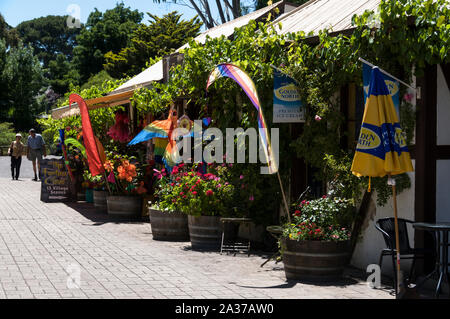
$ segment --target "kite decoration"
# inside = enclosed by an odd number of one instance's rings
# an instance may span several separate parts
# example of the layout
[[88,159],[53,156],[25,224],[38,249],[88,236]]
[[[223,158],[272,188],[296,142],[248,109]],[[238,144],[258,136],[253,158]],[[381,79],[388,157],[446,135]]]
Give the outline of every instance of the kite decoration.
[[69,105],[77,103],[79,107],[82,121],[83,135],[83,139],[86,151],[90,173],[94,176],[97,176],[105,172],[102,160],[102,156],[100,155],[99,150],[98,139],[94,135],[90,119],[87,105],[83,98],[77,94],[71,94],[69,98]]
[[278,172],[278,166],[272,151],[269,134],[265,119],[262,110],[256,87],[254,83],[247,73],[238,67],[232,64],[226,63],[217,66],[210,75],[207,85],[207,91],[212,84],[217,80],[223,77],[227,77],[232,79],[239,84],[254,105],[258,112],[258,124],[260,133],[260,137],[269,168],[270,175]]
[[176,165],[179,161],[176,143],[172,135],[174,131],[178,126],[178,116],[176,110],[170,110],[168,120],[154,121],[135,137],[128,145],[132,146],[155,138],[155,155],[158,156],[164,155],[163,161],[168,169]]
[[154,155],[163,157],[162,161],[170,172],[173,166],[175,166],[181,162],[176,141],[177,137],[173,135],[177,128],[184,128],[190,132],[187,136],[193,137],[195,131],[198,130],[197,125],[186,116],[181,117],[179,121],[176,110],[170,110],[168,120],[154,121],[135,137],[128,145],[129,146],[135,145],[153,139],[155,144]]

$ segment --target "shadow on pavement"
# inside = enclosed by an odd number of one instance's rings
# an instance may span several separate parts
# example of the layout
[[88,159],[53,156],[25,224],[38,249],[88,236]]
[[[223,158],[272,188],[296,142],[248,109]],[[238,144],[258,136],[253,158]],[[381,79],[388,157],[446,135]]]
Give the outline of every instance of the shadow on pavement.
[[99,209],[92,204],[90,204],[83,202],[74,202],[72,203],[64,203],[69,207],[78,212],[79,214],[93,222],[93,224],[88,226],[99,226],[110,223],[121,224],[141,224],[148,223],[148,221],[142,217],[139,216],[134,218],[128,217],[114,216],[108,215],[106,211],[105,212],[99,211]]

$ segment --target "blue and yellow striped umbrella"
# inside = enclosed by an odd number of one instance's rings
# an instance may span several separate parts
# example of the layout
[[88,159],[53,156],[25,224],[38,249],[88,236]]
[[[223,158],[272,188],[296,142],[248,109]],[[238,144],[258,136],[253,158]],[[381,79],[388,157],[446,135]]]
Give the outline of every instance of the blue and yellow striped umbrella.
[[[354,175],[359,176],[378,177],[391,176],[413,171],[410,155],[399,121],[392,98],[379,68],[376,67],[372,69],[369,91],[369,96],[366,102],[365,110],[359,139],[351,170]],[[400,250],[398,222],[395,181],[390,179],[389,183],[392,187],[395,224],[395,233],[397,264],[397,283],[396,292],[397,298],[402,287],[400,264]],[[370,179],[369,181],[369,192],[370,190]]]
[[413,171],[413,168],[409,152],[390,93],[385,83],[384,78],[379,68],[375,67],[372,71],[369,92],[369,96],[366,103],[361,130],[356,151],[351,170],[354,175],[358,176],[379,177],[383,177],[387,175],[396,175],[408,172]]

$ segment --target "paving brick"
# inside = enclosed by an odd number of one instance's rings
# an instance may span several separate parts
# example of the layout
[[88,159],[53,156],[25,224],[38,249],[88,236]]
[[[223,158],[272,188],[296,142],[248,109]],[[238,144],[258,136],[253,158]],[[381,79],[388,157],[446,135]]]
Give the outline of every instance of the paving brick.
[[[258,299],[285,298],[295,299],[318,298],[393,298],[387,290],[372,290],[360,281],[353,285],[341,286],[319,286],[300,284],[286,286],[282,264],[268,263],[264,268],[260,268],[263,258],[259,256],[235,256],[191,251],[189,243],[173,243],[152,241],[150,224],[143,222],[122,222],[110,221],[107,215],[96,211],[88,204],[65,205],[61,203],[47,204],[40,202],[40,184],[29,181],[15,182],[0,178],[0,298],[34,299],[87,298],[98,299],[133,298],[158,299],[162,298],[179,299],[211,299],[218,298],[237,299],[254,298]],[[67,284],[69,277],[68,266],[79,267],[81,283],[79,289],[70,289]],[[5,161],[0,158],[0,171]]]

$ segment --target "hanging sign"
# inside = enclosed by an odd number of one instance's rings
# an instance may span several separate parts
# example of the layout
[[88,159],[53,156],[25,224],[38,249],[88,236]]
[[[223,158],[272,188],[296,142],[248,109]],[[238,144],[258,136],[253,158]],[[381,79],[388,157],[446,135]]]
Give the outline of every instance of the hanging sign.
[[[397,114],[397,115],[400,120],[400,111],[399,113],[400,105],[400,92],[399,87],[400,83],[398,81],[383,73],[381,73],[390,92]],[[372,67],[363,62],[363,72],[364,94],[364,105],[365,105],[368,97],[371,75],[372,71]]]
[[301,101],[296,81],[276,70],[274,70],[274,95],[273,102],[274,100],[273,121],[275,123],[301,123],[305,122],[305,111]]
[[41,201],[48,203],[49,202],[62,202],[71,201],[73,196],[72,188],[72,184],[67,170],[64,159],[43,159],[41,163],[41,169],[40,174],[42,183],[41,190]]

